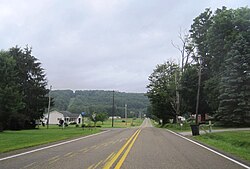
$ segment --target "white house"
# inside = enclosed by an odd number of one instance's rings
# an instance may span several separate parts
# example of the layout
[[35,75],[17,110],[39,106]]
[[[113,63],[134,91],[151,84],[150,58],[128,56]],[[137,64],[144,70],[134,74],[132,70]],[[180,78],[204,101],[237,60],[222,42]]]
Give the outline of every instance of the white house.
[[[81,114],[75,114],[68,111],[52,111],[51,113],[50,111],[49,118],[49,124],[59,124],[60,119],[61,120],[65,120],[63,121],[68,124],[71,123],[82,124],[82,118],[83,118]],[[48,115],[48,113],[46,113],[45,115],[44,113],[44,118],[43,120],[45,124],[47,123]]]
[[[116,119],[121,119],[121,117],[119,116],[113,116],[115,120]],[[112,119],[112,116],[110,116],[109,119]]]

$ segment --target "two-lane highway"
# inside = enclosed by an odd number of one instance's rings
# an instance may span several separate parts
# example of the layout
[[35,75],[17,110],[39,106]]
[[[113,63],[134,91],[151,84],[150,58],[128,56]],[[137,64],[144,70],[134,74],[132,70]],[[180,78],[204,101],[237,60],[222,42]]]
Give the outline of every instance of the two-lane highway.
[[111,129],[96,135],[87,137],[62,144],[37,150],[19,155],[0,159],[0,169],[6,169],[27,168],[31,169],[40,168],[56,169],[69,168],[84,168],[89,169],[102,168],[106,169],[111,168],[137,169],[178,168],[182,169],[187,168],[198,169],[203,168],[211,169],[215,168],[222,169],[234,169],[247,168],[249,167],[240,165],[202,147],[166,130],[152,127],[152,125],[149,119],[145,119],[140,128],[115,129]]

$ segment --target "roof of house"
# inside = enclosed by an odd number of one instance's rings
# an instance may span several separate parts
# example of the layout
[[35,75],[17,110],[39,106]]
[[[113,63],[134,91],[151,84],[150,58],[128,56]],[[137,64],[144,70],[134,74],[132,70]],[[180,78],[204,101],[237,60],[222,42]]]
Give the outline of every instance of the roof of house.
[[68,111],[60,111],[60,114],[61,112],[64,116],[65,117],[76,118],[80,115],[78,114],[72,113]]

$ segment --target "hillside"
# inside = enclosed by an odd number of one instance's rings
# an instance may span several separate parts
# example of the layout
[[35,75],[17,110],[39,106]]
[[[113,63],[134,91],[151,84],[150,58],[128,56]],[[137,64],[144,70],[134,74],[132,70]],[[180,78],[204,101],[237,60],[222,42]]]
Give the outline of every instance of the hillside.
[[[105,112],[111,115],[112,111],[112,99],[113,93],[112,91],[94,90],[78,90],[74,92],[71,90],[55,90],[50,92],[54,102],[52,109],[61,110],[67,110],[73,113],[87,112],[88,114],[94,112]],[[133,93],[115,92],[115,115],[120,115],[118,116],[124,117],[124,105],[127,104],[128,111],[128,116],[130,117],[134,116],[138,116],[139,112],[146,113],[146,109],[149,104],[148,98],[146,97],[144,93]]]

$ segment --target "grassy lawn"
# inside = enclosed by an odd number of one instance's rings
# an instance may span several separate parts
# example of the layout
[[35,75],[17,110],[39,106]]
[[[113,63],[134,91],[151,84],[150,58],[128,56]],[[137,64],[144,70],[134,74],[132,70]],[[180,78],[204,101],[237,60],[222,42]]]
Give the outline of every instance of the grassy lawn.
[[232,132],[210,133],[208,134],[197,136],[193,137],[193,138],[206,144],[224,151],[241,158],[250,162],[250,131],[234,131]]
[[[126,122],[122,122],[123,120],[125,121],[125,119],[121,118],[122,119],[114,119],[114,128],[124,128],[136,126],[140,126],[142,124],[143,120],[144,119],[140,119],[138,118],[134,120],[132,119],[134,118],[127,118],[127,124],[126,126]],[[111,128],[112,121],[113,120],[109,119],[105,121],[104,121],[103,125],[101,122],[99,122],[96,124],[102,126],[102,128]]]
[[93,134],[101,131],[99,130],[101,129],[91,129],[93,130],[86,129],[84,130],[80,127],[76,128],[74,124],[74,126],[70,126],[64,129],[60,128],[59,127],[55,125],[56,126],[50,126],[50,127],[47,131],[46,127],[41,127],[38,129],[29,130],[13,131],[8,131],[0,132],[0,153],[29,147],[48,143],[66,139]]
[[[75,127],[75,125],[70,125],[67,127],[63,129],[59,127],[56,125],[50,125],[48,130],[46,127],[41,127],[41,125],[39,129],[28,130],[14,131],[8,131],[0,132],[0,153],[6,152],[19,149],[30,147],[62,140],[93,134],[99,132],[100,132],[100,128],[92,129],[91,130],[86,128],[84,130],[80,127]],[[127,120],[127,124],[121,121],[126,119],[115,119],[114,122],[114,127],[117,128],[123,128],[136,126],[140,126],[143,120],[141,119],[137,119],[133,120],[132,118],[128,118]],[[111,118],[103,123],[99,122],[98,121],[97,126],[101,126],[103,128],[111,128]],[[94,122],[90,122],[91,125],[94,126]]]

